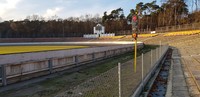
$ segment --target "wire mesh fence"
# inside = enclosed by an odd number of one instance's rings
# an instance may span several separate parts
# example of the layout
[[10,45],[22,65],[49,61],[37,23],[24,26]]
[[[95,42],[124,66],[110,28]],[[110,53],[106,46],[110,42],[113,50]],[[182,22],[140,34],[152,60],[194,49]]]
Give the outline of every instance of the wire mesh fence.
[[188,24],[180,25],[172,26],[160,27],[156,28],[156,32],[162,32],[160,33],[165,32],[176,31],[189,30],[195,30],[200,29],[199,24],[200,26],[200,23],[194,23],[192,24]]
[[67,97],[118,97],[118,69],[119,68],[115,67],[110,70],[102,74],[87,81],[81,84],[76,87],[75,87],[72,89],[68,90],[61,94],[56,97],[64,97],[62,96]]
[[[129,97],[131,96],[142,81],[150,71],[153,67],[158,61],[168,48],[168,46],[161,46],[144,54],[142,58],[142,56],[137,57],[137,70],[135,73],[134,69],[133,60],[131,60],[120,65],[120,69],[118,68],[119,66],[117,66],[102,74],[98,76],[86,81],[83,83],[60,94],[55,97]],[[143,65],[143,74],[142,71],[142,63]],[[119,75],[120,73],[120,77]]]

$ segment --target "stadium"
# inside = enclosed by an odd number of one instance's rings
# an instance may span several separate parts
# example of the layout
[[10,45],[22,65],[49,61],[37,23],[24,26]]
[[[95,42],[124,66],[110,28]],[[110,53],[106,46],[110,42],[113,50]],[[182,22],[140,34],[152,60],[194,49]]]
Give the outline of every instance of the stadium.
[[[48,2],[35,0],[34,2],[20,0],[13,2],[7,0],[1,4],[3,11],[0,8],[0,97],[200,97],[200,22],[199,0],[192,0],[192,2],[184,0],[163,0],[159,1],[155,0],[145,0],[141,2],[137,1],[124,1],[114,0],[106,1],[102,0],[101,3],[99,0],[93,1],[89,0],[81,1],[65,1],[61,0]],[[87,12],[94,14],[94,12],[101,13],[101,15],[93,15],[87,14],[76,18],[77,12]],[[32,15],[22,19],[19,15],[25,15],[30,14],[33,9],[37,9],[38,15]],[[67,18],[62,15],[73,15]],[[112,7],[120,7],[116,9],[109,9]],[[135,4],[133,9],[131,4]],[[45,14],[44,8],[47,9]],[[88,11],[84,8],[90,9]],[[19,13],[14,15],[13,13]],[[59,16],[53,15],[58,14]],[[19,11],[17,10],[23,8]]]

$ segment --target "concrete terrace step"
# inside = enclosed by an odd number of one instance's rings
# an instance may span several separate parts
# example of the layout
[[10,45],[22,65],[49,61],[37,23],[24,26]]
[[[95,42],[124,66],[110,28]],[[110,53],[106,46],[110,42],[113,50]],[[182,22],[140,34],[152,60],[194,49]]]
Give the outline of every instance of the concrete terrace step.
[[172,57],[172,65],[170,75],[169,81],[168,84],[169,82],[168,86],[167,93],[166,97],[190,97],[187,84],[186,83],[185,77],[183,71],[181,62],[180,57],[178,53],[178,50],[175,48],[173,48]]

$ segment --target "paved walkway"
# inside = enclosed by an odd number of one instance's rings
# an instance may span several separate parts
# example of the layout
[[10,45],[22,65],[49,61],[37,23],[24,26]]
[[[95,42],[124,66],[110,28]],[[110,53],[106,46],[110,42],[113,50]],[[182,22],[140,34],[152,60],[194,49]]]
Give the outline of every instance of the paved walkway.
[[168,85],[167,93],[166,97],[190,97],[189,94],[188,88],[186,82],[184,74],[182,68],[182,66],[179,54],[178,55],[178,50],[174,48],[173,47],[172,58],[172,64],[170,74]]

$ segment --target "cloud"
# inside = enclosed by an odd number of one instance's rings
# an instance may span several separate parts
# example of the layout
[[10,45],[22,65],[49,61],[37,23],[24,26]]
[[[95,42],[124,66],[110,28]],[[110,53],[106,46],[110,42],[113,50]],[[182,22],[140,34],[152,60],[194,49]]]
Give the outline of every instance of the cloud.
[[[95,16],[93,15],[99,14],[101,17],[105,11],[110,11],[116,8],[115,6],[110,4],[109,6],[105,6],[104,3],[100,2],[95,2],[95,0],[91,1],[93,0],[87,0],[87,2],[79,3],[78,2],[74,3],[73,2],[73,6],[68,6],[64,7],[63,12],[65,13],[62,13],[62,16],[64,16],[64,18],[71,17],[77,17],[88,14]],[[89,2],[90,1],[92,2]],[[89,5],[91,6],[88,6]]]
[[4,17],[6,13],[8,13],[16,8],[17,4],[23,0],[4,0],[0,2],[0,7],[1,5],[0,12],[0,17],[1,15],[3,19],[4,18],[3,15]]
[[58,15],[60,11],[61,13],[62,9],[63,8],[57,7],[52,9],[47,9],[45,14],[43,16],[47,18],[53,16]]
[[57,3],[64,4],[62,3],[67,4],[68,2],[68,4],[80,2],[77,0],[56,0]]
[[133,6],[133,1],[129,0],[85,0],[0,0],[0,17],[4,20],[10,20],[14,19],[15,20],[23,20],[26,16],[34,14],[45,17],[47,19],[48,19],[55,15],[61,18],[76,17],[87,14],[93,15],[98,14],[99,14],[101,17],[106,10],[109,13],[114,9],[121,7],[128,11],[129,13],[130,6]]

